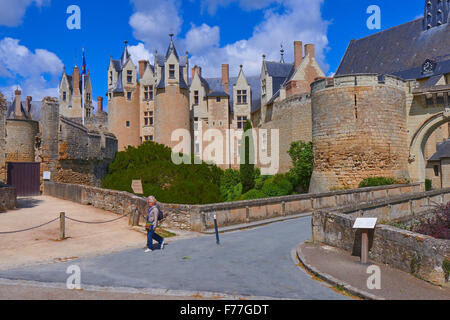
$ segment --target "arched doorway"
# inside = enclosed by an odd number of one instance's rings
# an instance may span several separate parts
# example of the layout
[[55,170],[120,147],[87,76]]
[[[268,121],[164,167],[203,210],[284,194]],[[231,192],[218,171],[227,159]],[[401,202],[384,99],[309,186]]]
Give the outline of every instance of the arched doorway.
[[444,124],[450,122],[450,111],[446,111],[435,114],[424,122],[415,133],[412,138],[410,144],[410,148],[409,171],[412,182],[419,182],[424,183],[426,178],[426,171],[425,148],[429,138],[433,133],[437,129]]

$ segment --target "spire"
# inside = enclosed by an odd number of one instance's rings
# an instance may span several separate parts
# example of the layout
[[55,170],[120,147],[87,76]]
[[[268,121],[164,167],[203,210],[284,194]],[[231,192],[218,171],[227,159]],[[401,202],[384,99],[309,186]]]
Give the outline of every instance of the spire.
[[284,63],[283,64],[285,63],[284,58],[284,52],[285,52],[283,48],[283,46],[284,45],[280,44],[281,50],[280,49],[281,58],[280,63]]
[[434,0],[425,0],[424,20],[423,24],[424,30],[427,30],[448,23],[450,10],[450,1]]
[[173,33],[169,33],[170,41],[169,47],[166,54],[165,59],[167,60],[172,52],[173,53],[174,53],[178,61],[179,59],[179,57],[176,50],[173,39],[174,35]]
[[125,46],[124,47],[124,51],[121,58],[121,63],[122,67],[124,66],[130,57],[130,55],[127,48],[128,41],[126,39],[124,42]]

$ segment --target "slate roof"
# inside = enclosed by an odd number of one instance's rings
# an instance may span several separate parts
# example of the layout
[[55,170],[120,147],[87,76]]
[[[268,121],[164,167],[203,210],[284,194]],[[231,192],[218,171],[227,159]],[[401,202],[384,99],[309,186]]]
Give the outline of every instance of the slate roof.
[[437,145],[437,152],[427,161],[439,161],[443,158],[450,158],[450,139],[447,139],[447,140]]
[[271,61],[266,61],[265,63],[268,74],[272,77],[277,78],[287,78],[291,72],[294,66],[294,64],[288,63],[275,62]]
[[446,24],[423,31],[424,18],[422,18],[388,29],[358,40],[352,40],[349,45],[338,69],[335,75],[365,74],[363,73],[392,74],[407,79],[416,79],[423,77],[421,68],[426,59],[431,59],[437,63],[437,69],[434,74],[450,72],[450,50],[450,25]]
[[[31,104],[31,109],[29,113],[31,115],[31,119],[36,121],[40,121],[42,117],[42,101],[32,101]],[[15,111],[15,99],[11,102],[7,102],[7,119],[13,118],[12,117]],[[22,110],[24,113],[24,106],[26,106],[26,101],[21,101]]]

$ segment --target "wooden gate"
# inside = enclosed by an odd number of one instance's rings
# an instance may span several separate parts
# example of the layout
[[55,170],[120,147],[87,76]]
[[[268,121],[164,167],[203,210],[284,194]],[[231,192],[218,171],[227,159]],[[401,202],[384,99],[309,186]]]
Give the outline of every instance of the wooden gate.
[[20,162],[15,163],[11,162],[7,162],[8,173],[7,171],[8,176],[7,180],[8,184],[16,188],[17,196],[35,196],[40,195],[40,163]]

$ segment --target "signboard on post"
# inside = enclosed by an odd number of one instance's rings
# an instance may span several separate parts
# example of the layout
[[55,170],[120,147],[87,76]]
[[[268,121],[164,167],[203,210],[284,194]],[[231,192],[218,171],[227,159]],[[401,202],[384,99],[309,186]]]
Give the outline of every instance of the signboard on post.
[[43,174],[43,180],[45,180],[49,181],[51,177],[51,172],[47,171],[44,171]]
[[135,194],[140,194],[140,195],[144,194],[142,185],[142,181],[140,180],[132,180],[132,189]]
[[357,218],[353,226],[353,229],[358,229],[362,230],[361,241],[361,263],[363,264],[367,264],[368,262],[369,248],[369,230],[374,230],[377,222],[377,218]]

